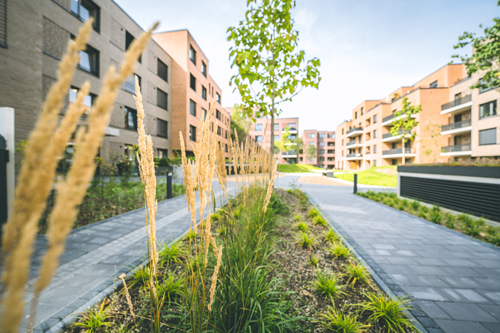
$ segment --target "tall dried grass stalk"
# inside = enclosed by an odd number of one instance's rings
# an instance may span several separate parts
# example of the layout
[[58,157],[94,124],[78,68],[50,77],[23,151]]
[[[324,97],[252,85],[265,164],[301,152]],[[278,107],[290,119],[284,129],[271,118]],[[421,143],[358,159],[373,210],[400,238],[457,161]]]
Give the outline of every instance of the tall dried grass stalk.
[[131,314],[135,321],[135,315],[131,299],[126,283],[125,278],[126,276],[123,272],[119,277],[122,281],[124,286],[125,294],[126,298],[129,308]]
[[[151,267],[151,280],[156,274],[156,268],[159,258],[156,241],[156,225],[155,220],[157,212],[156,185],[156,178],[154,166],[154,153],[151,135],[145,135],[144,124],[144,118],[145,114],[142,101],[142,96],[137,76],[135,78],[135,90],[136,94],[135,98],[137,110],[138,130],[139,137],[138,140],[139,151],[137,157],[141,179],[144,185],[144,189],[146,216],[146,221],[148,228],[148,234],[149,252]],[[151,281],[152,288],[155,287]]]
[[267,207],[269,203],[274,186],[274,181],[277,168],[277,162],[275,162],[273,167],[271,179],[269,181],[266,197],[264,205],[264,212],[268,211],[267,210]]
[[[136,61],[145,48],[151,36],[152,29],[133,42],[126,54],[120,70],[117,74],[114,67],[110,67],[104,79],[102,90],[88,119],[88,130],[82,127],[77,131],[75,148],[76,152],[72,166],[65,181],[59,186],[57,199],[49,219],[48,242],[48,249],[43,259],[35,289],[36,294],[33,300],[33,309],[37,307],[36,301],[41,291],[49,283],[58,265],[60,255],[64,250],[66,237],[71,229],[71,225],[77,214],[77,208],[84,196],[95,169],[94,157],[98,150],[112,111],[112,106],[117,96],[119,87],[124,83],[125,79],[133,73]],[[12,265],[7,265],[7,289],[2,316],[2,332],[17,332],[22,315],[24,306],[23,296],[24,292],[24,286],[28,278],[30,259],[32,251],[37,219],[31,217],[27,224],[20,229],[19,240],[9,257],[12,258]],[[54,156],[46,156],[48,151],[44,150],[44,155],[40,160],[54,159]],[[51,184],[53,177],[42,180]],[[59,76],[63,77],[67,74],[61,69]],[[42,172],[39,164],[35,173]],[[47,100],[52,98],[52,88]],[[17,200],[27,200],[18,196]],[[64,96],[69,89],[64,89]]]
[[[216,287],[221,263],[222,253],[223,248],[224,247],[220,246],[217,256],[217,261],[212,277],[212,281],[210,291],[210,298],[208,306],[208,311],[210,312],[211,310]],[[213,251],[216,251],[215,247]]]

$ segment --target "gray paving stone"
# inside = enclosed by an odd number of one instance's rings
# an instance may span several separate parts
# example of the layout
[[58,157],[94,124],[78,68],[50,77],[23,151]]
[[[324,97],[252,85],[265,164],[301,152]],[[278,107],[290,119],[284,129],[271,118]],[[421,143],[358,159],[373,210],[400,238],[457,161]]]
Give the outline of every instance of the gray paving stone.
[[472,321],[447,320],[444,319],[436,319],[435,321],[445,333],[451,333],[492,333],[478,322]]
[[431,317],[431,318],[436,319],[451,319],[451,317],[433,301],[416,300],[415,303]]
[[428,287],[412,286],[402,286],[403,290],[417,300],[423,300],[444,301],[448,299],[443,296],[443,295],[439,293],[436,289]]
[[450,300],[457,302],[470,302],[474,303],[478,302],[483,303],[490,303],[490,301],[483,297],[475,291],[470,289],[465,289],[439,288]]
[[478,304],[478,306],[484,310],[489,314],[494,317],[500,320],[500,305],[486,304]]
[[415,261],[419,264],[425,266],[438,266],[442,267],[447,266],[449,265],[443,260],[438,258],[414,258]]
[[454,319],[459,320],[463,320],[487,322],[499,322],[494,317],[477,305],[468,303],[448,302],[440,302],[435,303],[444,310],[448,314]]
[[480,323],[490,331],[494,333],[496,333],[500,332],[500,324],[496,323]]
[[380,265],[385,272],[389,274],[415,274],[415,271],[410,266],[406,265],[396,265],[386,264],[382,264]]

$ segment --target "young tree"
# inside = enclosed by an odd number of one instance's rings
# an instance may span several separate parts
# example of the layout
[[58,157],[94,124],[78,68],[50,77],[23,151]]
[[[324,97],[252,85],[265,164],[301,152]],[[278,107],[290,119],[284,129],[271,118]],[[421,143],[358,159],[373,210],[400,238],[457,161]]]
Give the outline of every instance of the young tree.
[[315,158],[317,154],[317,151],[316,146],[312,145],[309,145],[306,149],[306,158],[310,160],[311,159]]
[[236,139],[235,134],[235,130],[237,134],[239,142],[244,142],[249,134],[248,135],[250,128],[251,124],[251,120],[247,118],[243,110],[244,110],[243,106],[235,104],[231,113],[231,118],[230,129],[231,127],[230,136],[233,141]]
[[282,136],[282,140],[278,141],[275,141],[274,144],[275,148],[282,152],[286,152],[290,151],[294,148],[295,148],[293,144],[295,140],[290,139],[290,130],[288,126],[284,128],[284,132]]
[[[238,27],[229,27],[228,32],[228,41],[234,41],[234,46],[229,49],[232,65],[237,67],[238,73],[231,78],[231,84],[234,83],[240,94],[246,115],[254,121],[264,116],[271,116],[271,147],[274,147],[274,118],[281,113],[280,104],[289,101],[301,91],[303,87],[312,87],[317,88],[321,79],[319,72],[320,61],[316,58],[306,61],[304,50],[297,51],[298,39],[298,31],[293,29],[294,21],[291,15],[291,11],[295,6],[295,0],[247,0],[248,9],[244,20],[240,21]],[[271,160],[274,154],[271,150]]]
[[[454,47],[454,49],[460,49],[470,45],[473,49],[473,54],[470,56],[467,55],[461,56],[457,54],[453,55],[452,58],[458,58],[465,63],[466,68],[469,75],[479,72],[484,72],[483,77],[471,86],[472,89],[477,88],[485,89],[488,88],[496,88],[500,87],[500,71],[498,58],[500,55],[500,18],[493,18],[494,25],[491,27],[484,28],[484,36],[478,36],[474,33],[468,32],[464,32],[459,38],[459,42]],[[500,0],[498,0],[497,6],[500,6]],[[480,28],[484,27],[480,24]]]
[[392,127],[390,130],[391,136],[397,136],[401,135],[402,145],[402,164],[405,165],[405,146],[406,142],[414,140],[416,136],[416,132],[413,132],[413,130],[419,123],[411,116],[418,114],[421,110],[421,105],[416,106],[412,106],[407,102],[408,97],[403,97],[403,106],[401,110],[395,112],[395,116]]

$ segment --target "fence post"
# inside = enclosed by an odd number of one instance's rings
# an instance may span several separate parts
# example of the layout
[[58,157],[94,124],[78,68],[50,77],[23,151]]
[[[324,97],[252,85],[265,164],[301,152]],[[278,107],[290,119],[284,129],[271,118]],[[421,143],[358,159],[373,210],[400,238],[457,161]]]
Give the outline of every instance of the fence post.
[[167,172],[167,199],[171,199],[172,197],[172,171],[170,170],[168,171]]
[[354,175],[354,191],[353,191],[355,195],[357,192],[357,176],[359,175],[355,174]]

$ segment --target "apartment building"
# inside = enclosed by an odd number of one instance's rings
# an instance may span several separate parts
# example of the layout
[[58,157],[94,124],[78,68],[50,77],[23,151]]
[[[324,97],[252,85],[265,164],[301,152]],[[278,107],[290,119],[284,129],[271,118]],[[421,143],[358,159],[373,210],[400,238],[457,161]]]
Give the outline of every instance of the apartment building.
[[[293,142],[297,139],[299,126],[299,118],[274,118],[274,141],[282,141],[287,127],[289,130],[289,145],[293,146],[293,148],[285,152],[277,152],[275,156],[279,159],[280,163],[285,163],[294,164],[298,163],[299,154],[296,148],[296,142]],[[265,149],[271,150],[271,118],[260,118],[250,127],[249,135],[261,146]]]
[[[71,83],[71,87],[67,93],[62,113],[75,98],[77,92],[86,80],[91,83],[90,93],[85,99],[86,112],[79,121],[79,126],[87,126],[87,115],[92,112],[92,106],[100,91],[104,75],[110,65],[118,65],[124,57],[124,53],[132,41],[143,32],[140,26],[112,0],[18,0],[9,2],[7,7],[0,5],[0,17],[7,18],[0,21],[0,106],[15,109],[15,142],[27,139],[34,126],[46,95],[51,85],[55,82],[60,61],[70,39],[77,34],[79,26],[90,17],[94,18],[93,30],[86,50],[81,52],[80,62]],[[157,157],[168,155],[171,150],[171,137],[172,123],[171,112],[172,80],[171,75],[172,59],[157,43],[151,41],[137,63],[135,74],[138,76],[144,100],[146,133],[151,135]],[[106,161],[112,156],[120,156],[127,155],[133,159],[132,145],[137,144],[137,115],[134,98],[134,76],[131,76],[120,90],[99,153]],[[73,148],[69,145],[66,152],[69,159]]]
[[[411,86],[404,86],[390,93],[386,98],[379,100],[368,100],[361,103],[352,110],[352,120],[342,123],[337,129],[337,142],[341,144],[336,153],[337,169],[364,169],[375,166],[399,165],[404,155],[406,163],[423,163],[444,162],[448,159],[441,155],[441,147],[446,146],[446,137],[441,134],[441,126],[449,123],[447,117],[441,113],[442,105],[449,102],[451,87],[463,79],[464,71],[464,64],[454,64],[444,66]],[[413,130],[417,133],[415,140],[407,141],[403,150],[402,143],[402,134],[393,136],[390,131],[394,121],[396,111],[401,110],[403,100],[406,96],[412,106],[422,105],[422,111],[416,115],[417,127]]]
[[466,73],[464,68],[464,79],[450,87],[449,92],[449,102],[442,105],[440,114],[447,118],[446,124],[441,126],[440,134],[445,138],[445,144],[442,148],[440,155],[448,158],[452,160],[460,158],[478,158],[482,157],[493,158],[500,158],[499,134],[500,126],[500,119],[497,112],[497,106],[499,102],[500,94],[499,89],[470,89],[470,87],[481,79],[482,75],[479,72],[469,77]]
[[180,30],[157,33],[153,35],[153,39],[172,56],[172,118],[173,124],[172,149],[177,152],[181,149],[179,133],[182,133],[186,148],[187,156],[194,156],[193,151],[196,147],[196,138],[201,119],[205,117],[211,105],[215,103],[215,111],[212,118],[211,128],[212,132],[216,132],[219,143],[224,146],[226,157],[229,157],[228,148],[228,141],[230,134],[230,115],[221,105],[222,91],[210,75],[209,61],[188,30]]
[[[302,164],[307,164],[328,169],[335,169],[335,131],[304,130],[302,134],[303,147],[303,151],[299,158],[299,162]],[[316,147],[316,155],[313,157],[308,156],[307,149],[311,146]]]

